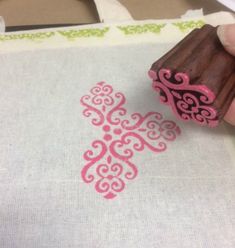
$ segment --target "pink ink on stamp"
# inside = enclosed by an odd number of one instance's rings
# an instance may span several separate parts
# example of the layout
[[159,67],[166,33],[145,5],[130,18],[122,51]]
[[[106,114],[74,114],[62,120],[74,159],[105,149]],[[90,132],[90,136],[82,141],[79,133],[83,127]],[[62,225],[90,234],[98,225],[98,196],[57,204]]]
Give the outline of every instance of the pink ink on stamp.
[[149,71],[149,75],[153,80],[152,86],[154,90],[160,93],[160,102],[170,105],[175,115],[182,120],[187,121],[191,119],[200,125],[207,125],[211,127],[214,127],[218,125],[217,112],[215,108],[211,106],[215,99],[215,94],[204,85],[190,85],[189,81],[190,79],[188,75],[184,73],[180,73],[174,74],[168,69],[160,69],[157,73],[151,70]]
[[137,113],[128,114],[127,110],[124,106],[126,99],[124,95],[120,92],[114,92],[112,86],[100,81],[91,89],[89,93],[81,98],[81,103],[84,107],[83,115],[90,119],[94,128],[99,128],[103,131],[103,136],[93,141],[91,145],[92,148],[86,151],[83,156],[86,163],[81,171],[81,175],[84,182],[89,184],[93,183],[96,191],[101,194],[107,199],[112,199],[125,189],[127,182],[136,178],[138,171],[137,167],[132,160],[136,152],[142,152],[146,149],[152,152],[157,153],[164,152],[167,148],[167,142],[175,140],[180,133],[180,128],[172,121],[168,120],[164,120],[161,114],[157,112],[149,112],[144,115]]
[[207,24],[200,28],[196,28],[167,53],[153,63],[149,72],[149,76],[153,81],[153,89],[160,93],[160,101],[168,105],[172,108],[174,114],[182,120],[187,121],[191,120],[200,125],[212,127],[216,127],[226,114],[235,96],[235,58],[225,50],[220,41],[217,34],[217,28]]

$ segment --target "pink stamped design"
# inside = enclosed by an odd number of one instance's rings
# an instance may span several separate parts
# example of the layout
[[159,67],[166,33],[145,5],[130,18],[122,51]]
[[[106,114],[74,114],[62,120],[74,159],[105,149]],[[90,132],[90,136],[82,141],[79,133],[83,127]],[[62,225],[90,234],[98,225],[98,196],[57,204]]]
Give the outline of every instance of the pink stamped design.
[[192,120],[201,125],[207,125],[211,127],[217,126],[219,122],[217,110],[211,106],[215,99],[214,93],[204,85],[190,85],[189,82],[190,80],[187,74],[183,73],[179,73],[173,74],[170,70],[166,69],[161,69],[157,72],[150,70],[149,75],[153,80],[153,86],[154,90],[160,92],[160,98],[161,102],[168,104],[171,106],[176,116],[185,121]]
[[85,108],[83,112],[84,116],[90,118],[91,122],[94,127],[100,127],[103,133],[103,137],[92,142],[92,149],[87,150],[84,154],[84,159],[87,161],[81,172],[81,176],[85,183],[93,183],[97,192],[102,194],[107,199],[113,199],[119,192],[123,191],[128,181],[136,178],[138,171],[136,166],[131,160],[136,152],[140,152],[147,148],[151,151],[157,153],[165,151],[167,147],[166,142],[175,140],[180,133],[180,128],[172,121],[164,120],[161,114],[157,112],[148,112],[145,116],[135,112],[127,117],[127,111],[123,106],[126,102],[125,96],[119,92],[114,92],[112,87],[104,82],[99,82],[96,86],[91,89],[89,94],[81,97],[81,103]]

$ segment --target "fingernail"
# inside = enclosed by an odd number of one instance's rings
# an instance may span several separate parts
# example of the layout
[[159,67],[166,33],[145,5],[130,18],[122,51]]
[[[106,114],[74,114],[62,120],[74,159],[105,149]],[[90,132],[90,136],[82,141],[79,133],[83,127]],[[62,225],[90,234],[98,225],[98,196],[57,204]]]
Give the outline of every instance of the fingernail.
[[219,38],[222,44],[227,47],[231,47],[235,48],[235,24],[230,24],[226,25],[222,25],[218,27],[217,32]]

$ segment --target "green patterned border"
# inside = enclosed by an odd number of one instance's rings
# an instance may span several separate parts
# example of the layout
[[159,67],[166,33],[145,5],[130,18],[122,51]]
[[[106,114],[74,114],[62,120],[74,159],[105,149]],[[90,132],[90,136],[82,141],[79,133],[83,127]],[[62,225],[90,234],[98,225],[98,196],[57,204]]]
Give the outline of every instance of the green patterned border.
[[77,38],[81,38],[96,37],[101,38],[99,37],[104,37],[107,32],[108,32],[110,28],[108,27],[106,27],[102,29],[97,28],[93,29],[89,29],[73,30],[58,31],[59,34],[65,37],[69,40],[73,40]]
[[166,24],[145,24],[141,25],[134,25],[118,26],[116,27],[120,30],[126,35],[141,34],[149,32],[153,33],[158,34],[160,33],[162,28],[166,26]]
[[109,27],[106,27],[102,29],[100,28],[94,28],[88,29],[74,30],[76,29],[62,31],[48,32],[25,33],[19,34],[8,34],[0,35],[0,41],[4,41],[21,40],[26,39],[24,40],[37,41],[42,41],[58,34],[62,36],[67,38],[69,40],[74,40],[77,38],[97,37],[104,37],[105,34],[109,31]]
[[205,25],[205,22],[202,20],[199,20],[195,21],[187,21],[174,23],[172,24],[180,29],[180,31],[185,32],[187,32],[191,30],[196,28],[200,28]]
[[55,32],[38,32],[36,33],[30,33],[14,34],[10,34],[0,35],[0,41],[5,41],[18,40],[22,40],[24,39],[32,41],[41,41],[49,38],[55,35]]
[[[77,29],[79,30],[73,29],[65,30],[51,31],[43,32],[27,33],[13,34],[15,33],[8,34],[4,34],[0,35],[0,42],[10,41],[23,40],[28,40],[34,42],[40,42],[48,39],[54,36],[58,35],[63,37],[70,41],[74,41],[78,38],[88,38],[93,37],[98,38],[102,38],[110,31],[110,27],[105,27],[103,28],[97,28]],[[116,26],[113,28],[117,28],[126,35],[137,35],[141,34],[150,33],[159,34],[161,31],[168,23],[164,23],[160,24],[148,23],[150,24],[128,25]],[[202,20],[193,20],[189,21],[180,21],[171,24],[178,28],[181,32],[185,32],[189,31],[193,29],[202,27],[206,23]]]

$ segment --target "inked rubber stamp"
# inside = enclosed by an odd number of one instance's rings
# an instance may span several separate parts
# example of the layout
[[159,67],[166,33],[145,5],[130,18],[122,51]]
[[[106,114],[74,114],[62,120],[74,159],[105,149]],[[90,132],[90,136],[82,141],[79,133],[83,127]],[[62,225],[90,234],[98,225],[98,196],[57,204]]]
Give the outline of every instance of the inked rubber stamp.
[[173,111],[176,116],[185,121],[192,120],[198,124],[213,127],[217,126],[227,111],[235,95],[235,58],[225,51],[217,36],[217,28],[205,24],[202,28],[194,30],[189,34],[179,43],[166,54],[153,64],[149,72],[149,76],[153,79],[153,89],[160,93],[160,101],[171,106]]

